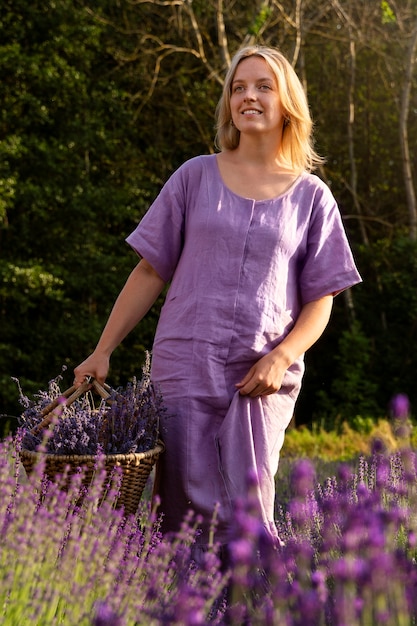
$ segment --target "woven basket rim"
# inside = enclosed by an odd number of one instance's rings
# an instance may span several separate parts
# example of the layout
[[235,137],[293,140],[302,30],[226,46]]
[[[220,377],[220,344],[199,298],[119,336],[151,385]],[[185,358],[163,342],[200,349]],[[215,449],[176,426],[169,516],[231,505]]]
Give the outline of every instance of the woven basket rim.
[[41,457],[48,459],[80,463],[85,462],[90,462],[93,460],[102,459],[108,462],[118,462],[122,461],[129,462],[136,461],[154,456],[161,453],[166,449],[162,441],[158,441],[157,445],[153,448],[146,451],[125,454],[119,453],[120,454],[86,455],[65,455],[46,453],[40,451],[30,450],[22,447],[19,451],[20,455],[34,459]]

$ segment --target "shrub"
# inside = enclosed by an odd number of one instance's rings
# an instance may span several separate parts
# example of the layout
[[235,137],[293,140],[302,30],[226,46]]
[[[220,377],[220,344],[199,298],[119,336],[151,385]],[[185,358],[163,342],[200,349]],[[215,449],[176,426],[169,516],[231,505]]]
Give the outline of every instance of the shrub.
[[[393,429],[393,423],[387,419],[381,419],[361,430],[356,430],[347,423],[343,423],[339,430],[311,429],[305,426],[288,431],[281,454],[282,458],[301,458],[305,457],[329,461],[346,461],[356,458],[361,455],[370,456],[375,439],[383,441],[386,449],[393,452],[399,448],[403,443],[396,435]],[[412,431],[407,441],[412,445],[417,439],[417,434]]]

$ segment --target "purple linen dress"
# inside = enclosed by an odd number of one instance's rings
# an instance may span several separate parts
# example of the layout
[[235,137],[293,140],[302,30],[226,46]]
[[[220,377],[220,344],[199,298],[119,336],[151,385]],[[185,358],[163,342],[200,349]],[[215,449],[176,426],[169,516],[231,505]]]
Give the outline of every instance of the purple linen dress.
[[239,395],[234,386],[259,358],[273,349],[291,330],[303,305],[328,294],[335,294],[361,281],[355,266],[336,202],[328,187],[315,175],[302,173],[285,193],[271,200],[259,201],[238,196],[223,183],[215,154],[190,159],[172,175],[143,219],[127,241],[140,256],[144,257],[170,286],[159,320],[152,353],[152,378],[160,386],[168,412],[163,421],[161,434],[166,446],[159,468],[163,531],[177,530],[185,514],[191,509],[202,516],[201,546],[206,544],[215,503],[219,504],[216,538],[221,543],[228,542],[234,499],[245,496],[247,471],[256,470],[259,479],[258,500],[264,526],[276,537],[274,518],[275,476],[286,429],[292,417],[304,370],[303,356],[287,370],[281,389],[275,394],[253,399]]

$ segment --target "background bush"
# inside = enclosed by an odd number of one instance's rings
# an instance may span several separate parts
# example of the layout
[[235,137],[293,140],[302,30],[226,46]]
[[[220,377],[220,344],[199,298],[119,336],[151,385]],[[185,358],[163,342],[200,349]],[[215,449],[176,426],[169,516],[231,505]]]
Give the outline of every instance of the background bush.
[[[70,0],[42,1],[5,0],[0,7],[0,392],[0,413],[13,416],[18,413],[17,394],[10,376],[18,377],[28,392],[42,388],[67,365],[69,386],[72,368],[93,349],[116,296],[137,259],[124,242],[172,171],[190,156],[214,152],[214,111],[230,57],[241,44],[257,42],[279,46],[292,62],[307,89],[316,128],[317,149],[328,158],[320,173],[336,196],[364,283],[336,299],[332,320],[323,338],[307,355],[307,372],[296,415],[297,424],[319,423],[331,430],[338,419],[353,424],[361,414],[376,420],[385,415],[392,394],[403,391],[416,404],[417,258],[417,220],[411,190],[416,170],[417,125],[413,36],[417,8],[414,3],[362,2],[303,0],[299,16],[292,0],[225,1],[221,12],[210,2],[195,0],[191,3]],[[116,387],[140,371],[146,349],[150,349],[161,301],[113,355],[109,382]],[[401,140],[406,129],[410,156],[407,162]]]

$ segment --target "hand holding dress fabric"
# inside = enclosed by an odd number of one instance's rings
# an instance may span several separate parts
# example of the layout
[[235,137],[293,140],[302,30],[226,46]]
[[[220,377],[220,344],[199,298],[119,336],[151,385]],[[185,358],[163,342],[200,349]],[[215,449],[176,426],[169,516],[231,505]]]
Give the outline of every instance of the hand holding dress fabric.
[[242,396],[247,396],[254,398],[275,393],[280,389],[286,371],[289,366],[283,360],[276,356],[271,352],[260,359],[252,366],[244,377],[236,386]]

